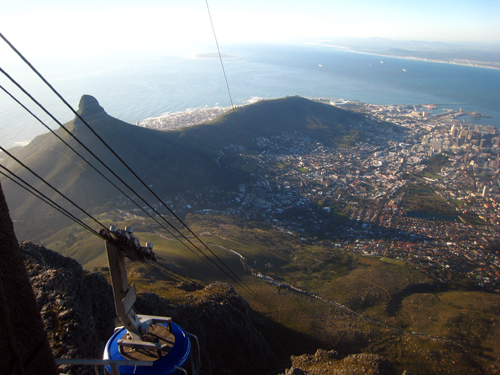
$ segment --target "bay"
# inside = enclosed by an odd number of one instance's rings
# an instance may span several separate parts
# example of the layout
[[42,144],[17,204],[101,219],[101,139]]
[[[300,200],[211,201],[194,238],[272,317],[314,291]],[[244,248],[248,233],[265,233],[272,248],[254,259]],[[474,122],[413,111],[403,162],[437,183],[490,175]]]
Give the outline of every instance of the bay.
[[[340,98],[378,104],[444,104],[433,113],[440,113],[442,108],[463,109],[467,111],[476,111],[493,117],[473,120],[478,123],[500,127],[500,70],[371,55],[316,45],[261,45],[237,45],[224,47],[223,52],[230,56],[223,59],[234,105],[242,105],[260,98],[276,98],[291,95],[298,95],[310,98]],[[183,111],[187,109],[231,105],[220,61],[215,58],[198,58],[192,54],[180,55],[156,53],[149,56],[134,55],[116,56],[112,58],[94,57],[43,62],[37,67],[73,107],[77,108],[82,94],[93,95],[110,115],[130,123],[134,123],[166,113]],[[3,147],[10,147],[27,142],[47,130],[3,93],[0,97],[0,142]],[[25,70],[20,69],[19,80],[36,97],[63,123],[72,119],[73,115],[37,78]],[[35,106],[28,106],[52,128],[59,126]],[[21,94],[12,89],[20,99]]]

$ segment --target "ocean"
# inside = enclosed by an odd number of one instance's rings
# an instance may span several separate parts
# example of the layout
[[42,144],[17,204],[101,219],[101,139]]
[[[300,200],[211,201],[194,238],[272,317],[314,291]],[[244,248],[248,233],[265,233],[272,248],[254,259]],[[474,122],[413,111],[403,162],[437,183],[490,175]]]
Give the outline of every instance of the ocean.
[[[442,108],[463,109],[467,111],[475,111],[493,117],[470,120],[471,122],[500,127],[500,70],[397,58],[360,53],[323,46],[302,44],[264,45],[246,45],[223,47],[225,69],[234,105],[243,105],[262,98],[276,98],[291,95],[298,95],[310,98],[326,98],[345,99],[377,104],[441,104],[434,113],[442,113]],[[156,117],[166,113],[206,107],[228,107],[230,102],[219,58],[198,58],[195,54],[173,55],[166,53],[149,56],[136,55],[111,58],[83,58],[73,61],[53,61],[40,64],[38,68],[71,105],[77,108],[81,94],[94,95],[106,112],[112,116],[133,124],[149,117]],[[47,130],[4,94],[0,92],[0,141],[3,148],[24,144]],[[30,72],[20,71],[18,80],[63,123],[72,119],[73,115]],[[58,126],[43,113],[40,117],[52,128]],[[6,80],[3,76],[1,80],[3,86],[10,87]],[[37,113],[41,113],[35,106],[29,105]],[[24,97],[16,92],[16,97]]]

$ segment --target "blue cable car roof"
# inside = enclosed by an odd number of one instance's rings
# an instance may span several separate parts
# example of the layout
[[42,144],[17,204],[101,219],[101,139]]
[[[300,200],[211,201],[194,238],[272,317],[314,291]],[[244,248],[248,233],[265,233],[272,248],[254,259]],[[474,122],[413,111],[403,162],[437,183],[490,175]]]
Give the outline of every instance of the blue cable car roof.
[[[119,366],[120,375],[168,375],[175,372],[175,367],[183,367],[188,360],[191,350],[191,342],[186,332],[175,323],[171,323],[172,334],[175,336],[175,343],[171,350],[160,358],[154,361],[153,366]],[[124,360],[128,360],[120,353],[117,341],[123,337],[128,332],[124,327],[114,333],[107,343],[104,352],[103,359]],[[111,366],[106,366],[107,370],[111,373]],[[158,323],[166,327],[168,324]]]

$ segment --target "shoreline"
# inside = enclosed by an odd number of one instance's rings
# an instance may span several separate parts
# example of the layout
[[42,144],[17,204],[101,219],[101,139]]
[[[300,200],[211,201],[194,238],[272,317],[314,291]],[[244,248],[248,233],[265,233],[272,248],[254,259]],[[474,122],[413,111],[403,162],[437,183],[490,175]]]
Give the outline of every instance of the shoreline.
[[173,130],[189,126],[202,124],[207,122],[232,109],[255,103],[262,100],[271,100],[275,98],[266,98],[255,96],[239,104],[232,106],[219,107],[217,102],[214,107],[208,107],[208,105],[201,107],[188,108],[182,111],[170,112],[166,112],[159,115],[146,118],[142,120],[136,121],[136,126],[160,130]]
[[[199,108],[189,108],[183,111],[165,113],[156,117],[150,117],[136,123],[136,126],[163,131],[176,130],[186,127],[197,125],[202,125],[230,111],[234,108],[230,106],[224,107],[210,107],[206,106]],[[360,100],[325,97],[310,97],[302,96],[303,98],[325,104],[341,107],[344,105],[355,104],[381,106],[395,106],[402,105],[407,106],[409,105],[417,107],[436,106],[432,109],[437,109],[438,106],[455,105],[468,105],[465,103],[426,103],[410,104],[400,103],[382,104],[366,103]],[[271,98],[255,97],[243,104],[233,106],[236,108],[266,100],[274,100],[278,98]],[[457,116],[475,116],[472,112],[465,111]],[[490,118],[496,117],[485,114],[479,114],[479,117]],[[434,115],[437,116],[446,115],[450,110]],[[491,125],[496,128],[496,125]]]
[[315,42],[307,43],[316,46],[327,47],[350,52],[375,56],[394,58],[408,60],[415,60],[425,62],[431,62],[436,63],[456,65],[472,67],[481,68],[487,69],[500,70],[500,66],[497,67],[489,65],[485,62],[471,60],[471,63],[460,62],[447,60],[431,59],[424,58],[413,56],[404,56],[390,55],[372,52],[361,51],[353,49],[350,47],[331,45]]

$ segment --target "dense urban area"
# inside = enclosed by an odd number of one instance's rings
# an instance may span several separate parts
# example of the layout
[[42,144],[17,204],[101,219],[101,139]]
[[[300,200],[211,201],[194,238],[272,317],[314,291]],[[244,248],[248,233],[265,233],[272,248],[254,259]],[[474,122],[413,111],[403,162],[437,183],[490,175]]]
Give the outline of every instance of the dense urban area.
[[[230,146],[220,152],[240,152],[245,159],[254,179],[251,184],[241,184],[237,192],[220,191],[217,187],[207,187],[203,194],[178,194],[165,201],[180,214],[190,213],[240,215],[250,222],[263,222],[304,242],[326,245],[366,255],[391,257],[410,264],[424,272],[437,274],[442,282],[457,277],[486,290],[500,293],[500,210],[499,161],[500,147],[500,130],[494,127],[465,123],[462,118],[478,119],[484,115],[443,108],[440,112],[437,105],[377,105],[326,99],[315,100],[369,115],[367,120],[350,129],[354,142],[328,147],[299,132],[258,139],[259,152],[244,152],[240,146]],[[210,120],[221,112],[218,108],[214,111],[206,110],[168,115],[168,123],[179,127]],[[164,121],[158,119],[149,125],[158,128],[172,128]]]

